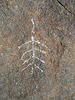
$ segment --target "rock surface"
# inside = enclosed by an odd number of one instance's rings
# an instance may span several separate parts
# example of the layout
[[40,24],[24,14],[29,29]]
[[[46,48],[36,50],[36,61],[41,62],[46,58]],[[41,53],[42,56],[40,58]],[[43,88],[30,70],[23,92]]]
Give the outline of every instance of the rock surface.
[[[73,0],[22,0],[0,0],[0,100],[75,100],[75,1]],[[38,40],[42,43],[40,44],[44,44],[49,48],[45,48],[43,45],[42,47],[35,43],[35,47],[39,49],[41,48],[43,50],[47,52],[47,56],[43,55],[41,54],[43,53],[36,52],[36,54],[39,58],[44,60],[47,63],[43,64],[38,60],[35,60],[35,64],[39,65],[40,68],[44,71],[43,73],[38,69],[34,66],[34,70],[32,75],[31,72],[31,68],[32,66],[23,71],[21,70],[27,66],[27,64],[31,62],[31,60],[28,62],[23,66],[22,64],[25,59],[29,58],[29,56],[33,54],[32,53],[28,53],[25,57],[24,55],[24,60],[20,59],[23,53],[31,48],[31,44],[25,46],[19,50],[18,47],[19,46],[26,42],[31,40],[31,38],[32,34],[36,40]],[[32,31],[33,26],[30,19],[34,19],[35,25],[35,30],[34,28],[35,33],[33,34]]]

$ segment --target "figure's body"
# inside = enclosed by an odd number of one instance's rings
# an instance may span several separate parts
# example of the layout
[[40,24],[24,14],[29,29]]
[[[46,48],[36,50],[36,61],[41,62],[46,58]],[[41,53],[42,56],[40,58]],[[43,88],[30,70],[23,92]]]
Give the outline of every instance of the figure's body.
[[[33,65],[37,68],[42,72],[43,72],[42,68],[41,70],[40,67],[35,64],[34,60],[36,59],[43,63],[44,63],[46,62],[36,56],[35,53],[37,51],[38,51],[44,54],[45,56],[46,54],[46,52],[42,50],[35,48],[34,45],[36,43],[41,45],[42,46],[43,46],[49,50],[50,50],[46,45],[42,44],[37,40],[38,41],[35,41],[33,36],[32,35],[31,39],[32,40],[25,43],[20,46],[17,47],[19,48],[20,50],[22,46],[23,48],[23,46],[28,44],[31,43],[32,47],[33,48],[23,53],[22,57],[21,55],[21,60],[22,60],[25,54],[29,52],[32,52],[32,56],[30,56],[30,58],[24,61],[25,62],[21,65],[25,65],[24,64],[32,59],[33,59],[32,63],[28,64],[27,67],[23,68],[23,70],[21,71],[23,71],[28,68],[28,67],[32,65],[32,74],[33,72]],[[32,32],[34,35],[35,31],[34,33],[35,24],[34,26],[34,21],[35,20],[31,19],[32,24],[33,24]]]
[[37,68],[42,72],[44,71],[38,67],[40,66],[37,66],[34,62],[35,58],[36,59],[42,62],[43,63],[44,63],[46,62],[40,59],[41,58],[36,57],[35,52],[38,51],[46,55],[46,52],[42,50],[38,49],[34,47],[34,43],[37,43],[49,49],[50,50],[46,45],[42,44],[37,40],[38,41],[35,41],[33,36],[32,35],[31,39],[32,40],[25,43],[18,47],[19,49],[25,45],[29,44],[30,42],[32,45],[32,49],[31,49],[28,51],[24,52],[21,58],[22,60],[24,56],[26,53],[33,51],[31,52],[33,52],[31,57],[29,59],[25,60],[23,64],[21,65],[23,65],[30,60],[33,59],[33,62],[29,64],[27,64],[29,65],[22,70],[23,71],[28,68],[28,67],[32,65],[32,74],[33,72],[33,65]]

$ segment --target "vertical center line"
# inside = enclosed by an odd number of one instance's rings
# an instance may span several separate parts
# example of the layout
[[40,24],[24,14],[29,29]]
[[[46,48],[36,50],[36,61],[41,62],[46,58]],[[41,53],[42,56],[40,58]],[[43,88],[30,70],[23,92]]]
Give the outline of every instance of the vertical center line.
[[34,37],[33,36],[31,37],[32,43],[32,47],[33,53],[32,58],[36,57],[35,56],[35,52],[34,45]]

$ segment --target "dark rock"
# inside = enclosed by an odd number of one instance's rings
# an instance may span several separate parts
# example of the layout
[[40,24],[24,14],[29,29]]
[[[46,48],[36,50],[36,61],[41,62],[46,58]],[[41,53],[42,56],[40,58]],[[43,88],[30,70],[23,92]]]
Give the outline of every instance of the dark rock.
[[[0,0],[0,100],[74,100],[75,98],[74,91],[75,93],[75,62],[75,26],[75,4],[74,0]],[[46,45],[45,48],[43,45],[41,46],[37,43],[34,44],[37,49],[40,49],[47,52],[47,56],[45,56],[46,54],[39,53],[37,50],[35,55],[47,63],[43,63],[38,59],[34,59],[35,64],[41,68],[41,70],[40,70],[33,65],[34,70],[32,75],[32,66],[29,66],[26,70],[22,71],[27,65],[33,61],[33,59],[30,59],[23,67],[22,63],[31,56],[32,56],[33,52],[27,53],[21,61],[21,58],[22,54],[32,48],[32,44],[31,43],[24,46],[19,50],[18,46],[19,46],[26,42],[31,41],[32,34],[34,38],[34,39],[40,41],[40,43]],[[32,17],[34,21],[34,29],[35,33],[33,35],[32,30],[33,26],[31,22]]]

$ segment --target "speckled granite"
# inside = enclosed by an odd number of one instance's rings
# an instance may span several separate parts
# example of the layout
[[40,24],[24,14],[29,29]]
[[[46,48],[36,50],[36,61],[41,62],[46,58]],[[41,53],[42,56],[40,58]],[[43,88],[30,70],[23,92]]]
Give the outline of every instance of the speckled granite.
[[[75,100],[75,1],[73,0],[22,0],[0,0],[0,100]],[[21,56],[24,52],[30,48],[30,45],[27,49],[27,46],[26,46],[20,50],[18,50],[18,46],[30,40],[32,35],[32,26],[31,20],[33,17],[35,24],[35,32],[34,36],[35,40],[38,40],[42,43],[48,46],[48,47],[51,51],[42,47],[43,50],[46,50],[47,54],[47,58],[37,52],[37,56],[38,56],[46,62],[47,63],[43,65],[40,61],[35,61],[36,64],[39,64],[40,68],[44,71],[43,73],[39,70],[35,68],[33,74],[31,74],[31,67],[29,67],[25,70],[22,72],[23,67],[27,67],[26,66],[22,66],[22,61],[20,60]],[[25,60],[26,59],[31,55],[29,54],[25,56]],[[39,48],[39,44],[35,46]]]

